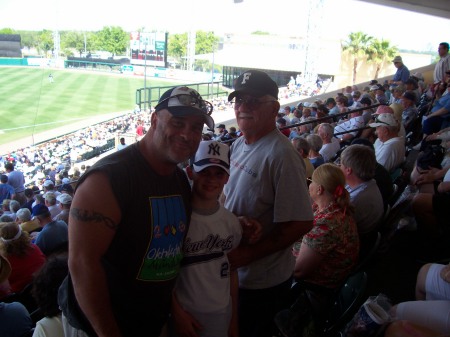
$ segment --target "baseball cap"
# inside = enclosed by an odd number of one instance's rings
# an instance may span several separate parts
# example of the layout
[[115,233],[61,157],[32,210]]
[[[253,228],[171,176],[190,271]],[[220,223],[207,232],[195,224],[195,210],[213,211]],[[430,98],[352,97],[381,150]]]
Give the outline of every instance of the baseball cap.
[[228,97],[228,101],[230,101],[239,94],[247,94],[256,97],[261,97],[265,95],[269,95],[278,98],[278,87],[276,83],[271,79],[267,73],[257,70],[248,70],[243,73],[236,79],[234,87],[235,91],[231,92]]
[[331,104],[336,104],[336,102],[334,98],[330,97],[325,101],[325,103],[326,105]]
[[422,73],[416,72],[412,74],[411,77],[413,77],[417,79],[418,80],[424,81],[424,77]]
[[48,207],[42,204],[36,204],[32,209],[32,217],[34,217],[42,215],[49,213],[49,211]]
[[388,114],[392,114],[394,113],[393,109],[389,106],[385,105],[379,105],[375,113],[374,113],[375,115]]
[[373,128],[381,126],[398,126],[398,123],[393,114],[389,113],[385,113],[378,115],[375,119],[375,123],[370,123],[369,126]]
[[66,205],[71,204],[72,200],[72,197],[68,194],[62,194],[58,196],[57,199],[60,203]]
[[225,129],[225,124],[219,124],[219,126],[218,124],[216,128],[221,128]]
[[215,166],[219,167],[223,169],[229,174],[230,164],[230,150],[228,145],[215,141],[201,141],[198,149],[195,155],[193,162],[193,168],[195,172],[199,172],[206,168],[211,166]]
[[414,92],[409,91],[405,91],[402,96],[402,98],[405,98],[414,102],[416,101],[416,96]]
[[168,90],[161,96],[158,103],[155,107],[155,111],[159,111],[166,108],[173,116],[182,116],[195,115],[202,116],[206,125],[211,129],[214,129],[215,124],[213,118],[210,116],[213,110],[213,105],[209,102],[204,100],[196,90],[184,86],[180,86]]
[[51,180],[45,180],[43,184],[44,187],[53,186],[54,186],[54,182]]
[[73,193],[74,191],[71,185],[69,184],[63,184],[60,188],[60,192],[62,192]]
[[71,182],[69,178],[64,178],[61,180],[62,184],[69,184]]

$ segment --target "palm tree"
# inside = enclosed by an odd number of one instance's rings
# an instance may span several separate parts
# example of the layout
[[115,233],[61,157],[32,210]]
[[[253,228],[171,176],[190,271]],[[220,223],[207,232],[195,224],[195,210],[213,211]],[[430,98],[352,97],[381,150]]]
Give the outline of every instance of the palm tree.
[[375,39],[371,41],[368,50],[368,60],[376,64],[376,70],[375,74],[374,79],[377,79],[380,70],[383,64],[386,60],[391,59],[398,53],[398,49],[396,46],[392,46],[388,40],[380,39]]
[[358,59],[363,56],[367,54],[369,44],[374,38],[364,33],[359,31],[360,32],[351,32],[348,37],[347,41],[343,42],[342,47],[341,45],[343,51],[348,51],[354,57],[353,72],[353,84],[357,83],[356,82],[356,74],[358,63]]

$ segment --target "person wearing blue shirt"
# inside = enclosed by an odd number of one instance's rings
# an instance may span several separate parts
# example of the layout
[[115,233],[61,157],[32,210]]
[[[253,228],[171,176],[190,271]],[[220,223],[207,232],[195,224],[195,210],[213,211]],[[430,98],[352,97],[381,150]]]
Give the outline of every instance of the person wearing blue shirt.
[[0,182],[0,206],[3,202],[3,200],[8,199],[13,199],[15,195],[15,191],[13,187],[12,186],[8,184],[8,176],[4,175],[1,175]]
[[410,77],[410,72],[408,68],[403,64],[403,61],[401,56],[396,56],[393,60],[394,65],[397,69],[396,73],[395,73],[392,81],[391,82],[398,84],[404,84]]
[[[422,131],[425,137],[428,135],[435,133],[444,128],[448,127],[450,124],[450,85],[448,85],[446,94],[442,95],[442,97],[435,101],[435,103],[431,110],[431,113],[424,117],[422,124],[423,124]],[[450,78],[450,71],[447,71],[446,76]]]

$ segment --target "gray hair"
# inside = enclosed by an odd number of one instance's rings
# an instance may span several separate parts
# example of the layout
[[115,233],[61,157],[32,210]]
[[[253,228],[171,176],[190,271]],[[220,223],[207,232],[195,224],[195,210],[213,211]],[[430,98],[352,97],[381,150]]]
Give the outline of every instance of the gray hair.
[[20,203],[16,200],[11,200],[9,207],[10,205],[10,211],[14,213],[16,213],[20,208]]
[[310,146],[313,151],[318,152],[319,152],[322,147],[323,143],[323,142],[319,135],[315,134],[311,134],[306,137],[306,139]]
[[31,213],[29,209],[27,208],[22,208],[18,210],[16,214],[17,218],[22,221],[30,221],[31,219]]
[[319,129],[323,130],[323,132],[328,136],[324,137],[329,140],[331,140],[334,134],[334,129],[332,125],[328,123],[322,123],[319,125]]
[[0,222],[14,222],[14,219],[8,214],[2,214],[4,215],[0,216]]
[[343,166],[351,168],[354,174],[360,179],[364,181],[368,181],[375,176],[376,162],[375,152],[370,148],[364,145],[356,144],[347,147],[341,154],[340,161]]
[[307,157],[310,150],[310,146],[307,140],[301,137],[297,137],[293,139],[292,142],[296,150],[300,153],[300,150],[303,151],[303,156]]

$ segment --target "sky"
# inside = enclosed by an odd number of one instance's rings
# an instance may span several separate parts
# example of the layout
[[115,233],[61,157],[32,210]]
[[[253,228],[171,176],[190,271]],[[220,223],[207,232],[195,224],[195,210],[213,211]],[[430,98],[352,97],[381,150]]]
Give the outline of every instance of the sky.
[[[63,30],[96,31],[106,26],[119,26],[128,32],[144,28],[149,31],[157,30],[178,33],[194,30],[214,31],[218,35],[237,32],[246,33],[261,31],[291,36],[305,36],[308,13],[307,3],[314,0],[248,0],[235,4],[233,0],[137,0],[122,3],[118,1],[91,0],[0,0],[0,28],[11,28],[17,30]],[[377,38],[387,39],[400,48],[422,51],[436,51],[439,43],[445,41],[449,42],[450,20],[372,4],[354,0],[323,0],[323,9],[316,9],[312,16],[315,20],[315,29],[320,29],[322,35],[345,40],[350,32],[361,31]]]

